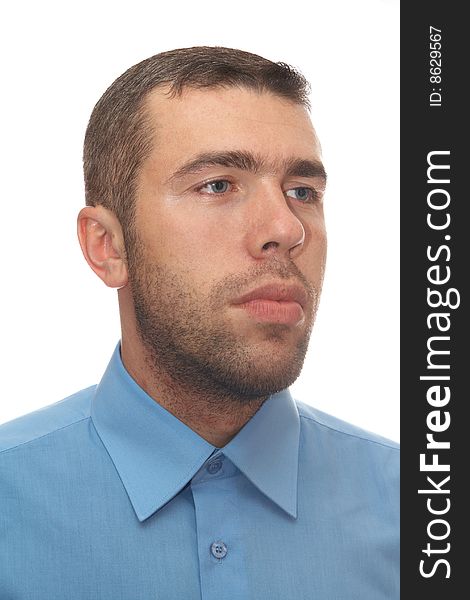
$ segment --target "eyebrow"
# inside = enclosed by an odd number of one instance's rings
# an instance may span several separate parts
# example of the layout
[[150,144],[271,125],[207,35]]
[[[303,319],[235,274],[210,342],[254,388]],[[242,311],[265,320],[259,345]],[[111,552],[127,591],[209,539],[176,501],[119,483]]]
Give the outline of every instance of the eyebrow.
[[309,159],[295,158],[269,160],[248,151],[228,151],[226,152],[210,152],[198,154],[180,167],[172,174],[168,180],[169,183],[189,175],[196,174],[209,167],[216,166],[220,166],[239,169],[256,174],[261,173],[275,173],[281,171],[286,176],[290,177],[294,176],[312,178],[317,177],[322,178],[326,184],[327,176],[324,166],[321,161]]

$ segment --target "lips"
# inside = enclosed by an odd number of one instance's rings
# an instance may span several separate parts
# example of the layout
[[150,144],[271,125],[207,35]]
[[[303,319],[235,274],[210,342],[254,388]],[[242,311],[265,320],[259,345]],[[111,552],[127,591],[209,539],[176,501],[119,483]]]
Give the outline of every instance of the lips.
[[289,325],[295,325],[301,323],[304,319],[304,308],[308,300],[307,292],[299,285],[276,282],[261,286],[243,295],[234,302],[234,306],[244,309],[254,320]]
[[299,304],[303,307],[306,305],[308,299],[306,291],[300,285],[281,283],[271,283],[262,286],[242,296],[235,301],[235,304],[242,304],[257,300],[266,300],[280,302],[295,302]]

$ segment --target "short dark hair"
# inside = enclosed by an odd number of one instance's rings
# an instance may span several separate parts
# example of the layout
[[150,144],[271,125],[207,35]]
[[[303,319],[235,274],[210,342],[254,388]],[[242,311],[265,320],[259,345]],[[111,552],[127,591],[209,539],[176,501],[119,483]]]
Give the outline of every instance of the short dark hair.
[[83,156],[86,204],[94,206],[100,204],[113,211],[117,216],[123,228],[125,239],[132,233],[135,214],[136,181],[141,165],[151,151],[154,131],[146,109],[146,97],[157,86],[169,85],[169,97],[180,95],[185,88],[242,87],[261,92],[269,92],[309,108],[308,96],[309,85],[304,76],[291,66],[281,62],[275,63],[257,55],[242,50],[219,47],[200,46],[167,51],[148,58],[130,68],[117,78],[105,92],[93,109],[85,136]]

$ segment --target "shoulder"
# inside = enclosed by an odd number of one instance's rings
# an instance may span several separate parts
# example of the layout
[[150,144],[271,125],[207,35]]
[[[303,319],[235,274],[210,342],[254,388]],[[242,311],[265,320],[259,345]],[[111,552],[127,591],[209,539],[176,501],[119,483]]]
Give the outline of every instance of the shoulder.
[[357,503],[361,497],[365,506],[373,507],[383,516],[387,508],[389,516],[398,514],[400,482],[400,451],[397,443],[332,416],[303,403],[296,401],[301,423],[300,456],[305,473],[314,473],[317,481],[323,481],[327,487],[342,485],[344,490],[349,490],[347,494],[356,498]]
[[97,386],[90,386],[60,401],[13,420],[4,424],[0,425],[0,455],[10,450],[30,444],[40,439],[45,438],[59,431],[65,430],[89,418],[91,401]]
[[381,448],[386,451],[390,451],[398,456],[400,448],[399,444],[386,438],[351,424],[317,409],[298,400],[295,400],[301,421],[304,427],[307,432],[313,430],[320,431],[325,435],[335,438],[339,443],[360,445],[380,452]]

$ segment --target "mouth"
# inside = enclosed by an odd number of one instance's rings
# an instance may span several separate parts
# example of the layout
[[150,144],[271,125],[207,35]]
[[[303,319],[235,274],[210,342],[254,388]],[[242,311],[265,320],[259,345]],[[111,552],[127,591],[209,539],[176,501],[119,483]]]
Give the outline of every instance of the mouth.
[[308,300],[308,296],[305,290],[300,285],[275,282],[258,287],[254,290],[247,293],[235,300],[234,306],[243,310],[253,319],[260,322],[264,322],[275,323],[294,326],[299,325],[305,320],[305,316],[304,309]]

